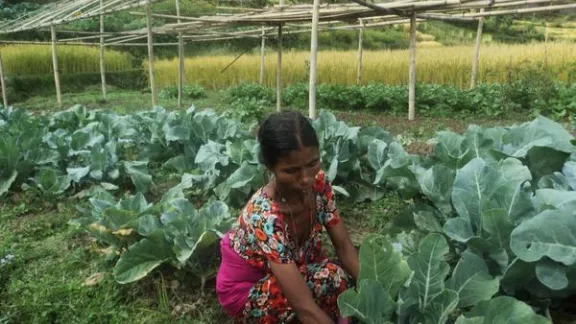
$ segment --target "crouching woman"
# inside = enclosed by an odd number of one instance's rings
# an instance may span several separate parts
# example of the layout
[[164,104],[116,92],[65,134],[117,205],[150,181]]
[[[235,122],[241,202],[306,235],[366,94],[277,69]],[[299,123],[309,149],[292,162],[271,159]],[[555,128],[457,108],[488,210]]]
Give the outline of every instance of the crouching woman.
[[[271,180],[252,196],[243,209],[234,229],[227,233],[221,242],[222,261],[217,278],[217,293],[221,304],[228,314],[241,323],[285,323],[324,324],[346,322],[339,315],[337,303],[338,296],[351,286],[358,275],[359,267],[358,255],[335,206],[332,187],[321,168],[319,142],[314,129],[307,118],[296,112],[280,112],[272,115],[262,122],[258,134],[261,161],[272,174]],[[339,262],[328,260],[322,248],[322,235],[326,230],[336,250]]]

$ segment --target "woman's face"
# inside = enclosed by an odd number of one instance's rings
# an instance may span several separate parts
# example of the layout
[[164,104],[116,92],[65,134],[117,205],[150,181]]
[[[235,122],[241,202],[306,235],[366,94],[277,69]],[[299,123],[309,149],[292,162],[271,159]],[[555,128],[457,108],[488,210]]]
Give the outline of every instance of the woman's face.
[[316,147],[305,147],[298,150],[293,151],[289,154],[279,159],[278,161],[271,171],[275,174],[277,183],[281,190],[288,191],[296,191],[300,192],[306,190],[311,189],[313,186],[315,178],[321,167],[319,149]]

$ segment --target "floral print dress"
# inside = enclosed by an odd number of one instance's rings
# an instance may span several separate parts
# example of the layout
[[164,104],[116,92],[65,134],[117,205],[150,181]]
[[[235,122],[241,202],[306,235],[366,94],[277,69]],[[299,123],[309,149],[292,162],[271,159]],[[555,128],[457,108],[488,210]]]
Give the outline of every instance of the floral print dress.
[[331,184],[325,178],[324,172],[320,171],[315,179],[314,192],[316,203],[316,213],[308,239],[298,248],[284,218],[289,217],[280,212],[277,204],[261,189],[254,194],[240,215],[238,228],[230,232],[230,247],[251,266],[261,270],[266,275],[252,287],[243,310],[237,316],[238,321],[252,323],[287,323],[296,319],[296,315],[283,293],[277,280],[269,268],[268,262],[284,264],[295,263],[306,280],[316,302],[328,315],[337,321],[338,315],[337,299],[339,295],[351,286],[351,277],[337,264],[326,257],[322,247],[322,235],[324,231],[336,225],[341,221],[335,206]]

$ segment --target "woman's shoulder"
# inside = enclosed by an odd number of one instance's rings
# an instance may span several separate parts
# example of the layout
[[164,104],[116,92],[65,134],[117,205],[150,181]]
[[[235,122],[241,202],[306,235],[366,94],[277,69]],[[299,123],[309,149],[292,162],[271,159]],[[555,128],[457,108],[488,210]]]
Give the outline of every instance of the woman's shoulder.
[[250,198],[246,204],[242,211],[242,215],[244,219],[247,223],[252,223],[256,221],[276,217],[276,208],[273,201],[267,194],[263,188],[261,188],[254,193]]
[[317,174],[315,178],[314,189],[315,192],[323,194],[329,191],[331,191],[331,183],[327,178],[325,172],[321,169]]

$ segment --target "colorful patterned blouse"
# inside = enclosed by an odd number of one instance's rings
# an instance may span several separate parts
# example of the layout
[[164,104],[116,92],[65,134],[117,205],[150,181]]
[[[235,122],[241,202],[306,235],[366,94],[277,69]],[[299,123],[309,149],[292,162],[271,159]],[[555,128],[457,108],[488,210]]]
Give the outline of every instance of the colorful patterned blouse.
[[280,212],[277,203],[266,194],[262,188],[255,193],[249,201],[239,217],[238,228],[230,231],[230,246],[253,267],[260,269],[265,273],[271,273],[268,265],[269,261],[277,263],[295,263],[299,267],[310,263],[319,262],[325,258],[321,242],[321,236],[324,230],[333,227],[341,221],[334,202],[332,186],[325,178],[324,172],[320,171],[316,176],[313,188],[316,202],[316,215],[308,239],[302,244],[298,250],[289,228],[289,223],[284,221],[288,216]]

